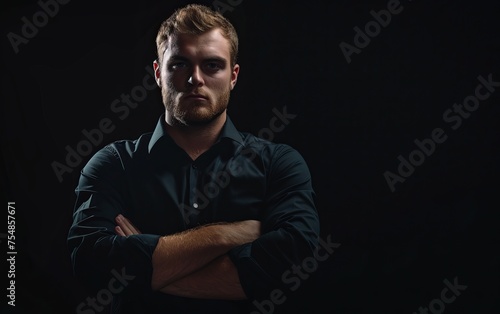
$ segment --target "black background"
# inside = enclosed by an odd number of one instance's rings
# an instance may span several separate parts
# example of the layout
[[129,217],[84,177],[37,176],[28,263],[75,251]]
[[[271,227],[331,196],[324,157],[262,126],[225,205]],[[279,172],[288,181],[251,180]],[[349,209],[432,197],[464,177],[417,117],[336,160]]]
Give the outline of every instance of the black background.
[[[323,238],[342,244],[296,292],[287,292],[287,301],[276,309],[286,313],[412,313],[440,298],[445,279],[468,287],[444,309],[445,313],[494,313],[500,308],[499,200],[498,202],[500,86],[455,130],[442,118],[445,111],[474,93],[480,75],[500,82],[499,5],[497,1],[400,1],[403,8],[348,64],[338,45],[343,41],[352,45],[356,26],[362,29],[373,19],[369,11],[386,9],[388,1],[297,1],[293,3],[245,0],[223,14],[233,22],[240,36],[240,76],[228,110],[238,129],[256,134],[268,126],[275,107],[297,115],[283,131],[275,134],[272,141],[288,143],[300,151],[310,166],[317,195]],[[16,308],[18,313],[72,313],[87,296],[72,276],[65,237],[71,222],[77,176],[88,156],[59,182],[51,166],[54,161],[64,163],[66,144],[74,148],[84,138],[81,131],[95,129],[102,118],[110,118],[116,127],[92,152],[113,140],[134,137],[154,129],[162,107],[159,90],[155,89],[122,121],[110,109],[111,102],[141,83],[155,55],[154,39],[160,23],[178,7],[190,1],[160,1],[106,2],[73,0],[59,7],[59,12],[15,53],[6,35],[12,32],[20,35],[24,15],[30,20],[41,7],[34,1],[2,2],[2,165],[2,202],[16,201]],[[448,138],[402,183],[397,183],[392,193],[383,175],[386,170],[397,174],[399,154],[406,158],[417,148],[413,140],[429,138],[434,128],[442,128]],[[13,310],[2,295],[2,313]],[[6,279],[8,268],[5,264],[2,277]],[[4,218],[2,234],[8,229]],[[7,251],[5,238],[0,245]]]

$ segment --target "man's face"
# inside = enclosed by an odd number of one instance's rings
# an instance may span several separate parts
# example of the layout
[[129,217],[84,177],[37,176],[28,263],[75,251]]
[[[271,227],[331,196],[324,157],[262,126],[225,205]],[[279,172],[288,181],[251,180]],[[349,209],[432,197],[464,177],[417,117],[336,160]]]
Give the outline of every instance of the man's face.
[[223,37],[219,29],[215,29],[200,35],[178,34],[173,36],[167,44],[162,63],[158,66],[155,62],[155,70],[158,82],[161,87],[162,97],[167,113],[167,120],[170,124],[195,125],[201,125],[209,123],[225,113],[229,101],[230,91],[234,88],[239,70],[239,65],[231,67],[230,58],[230,45],[228,40]]

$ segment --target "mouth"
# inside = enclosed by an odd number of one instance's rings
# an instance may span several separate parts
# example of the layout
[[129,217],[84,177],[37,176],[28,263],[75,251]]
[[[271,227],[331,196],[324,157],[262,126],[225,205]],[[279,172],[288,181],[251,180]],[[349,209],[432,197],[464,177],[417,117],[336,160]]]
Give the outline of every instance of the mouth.
[[203,100],[208,100],[208,97],[204,95],[200,94],[188,94],[184,96],[184,99]]

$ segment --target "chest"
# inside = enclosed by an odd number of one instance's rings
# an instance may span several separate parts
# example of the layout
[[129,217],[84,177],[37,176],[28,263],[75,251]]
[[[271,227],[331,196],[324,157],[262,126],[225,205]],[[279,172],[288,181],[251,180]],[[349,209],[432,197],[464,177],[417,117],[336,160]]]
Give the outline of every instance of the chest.
[[136,221],[140,230],[147,233],[160,234],[167,234],[176,232],[199,225],[215,222],[226,222],[250,219],[258,219],[260,213],[265,204],[267,181],[267,167],[257,158],[252,159],[244,158],[235,158],[226,160],[218,160],[205,164],[194,162],[177,165],[168,163],[152,164],[134,171],[127,179],[127,200],[131,218]]

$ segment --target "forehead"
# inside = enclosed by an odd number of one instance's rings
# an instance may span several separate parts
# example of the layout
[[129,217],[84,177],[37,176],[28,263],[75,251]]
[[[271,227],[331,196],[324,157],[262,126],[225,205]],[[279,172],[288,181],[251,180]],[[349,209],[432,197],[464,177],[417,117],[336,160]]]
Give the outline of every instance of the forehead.
[[174,34],[170,39],[166,47],[164,54],[164,58],[168,58],[172,56],[197,57],[210,56],[216,56],[229,60],[230,56],[230,45],[229,40],[224,37],[220,29],[214,29],[198,35],[190,34]]

